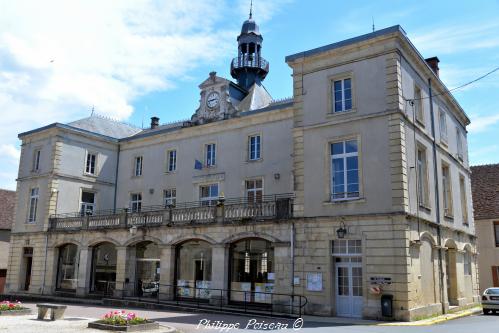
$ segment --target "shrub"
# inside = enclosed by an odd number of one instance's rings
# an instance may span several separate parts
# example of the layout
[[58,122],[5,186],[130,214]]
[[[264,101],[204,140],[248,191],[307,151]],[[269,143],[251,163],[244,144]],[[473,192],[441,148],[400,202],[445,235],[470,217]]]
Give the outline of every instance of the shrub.
[[107,324],[119,326],[124,326],[140,324],[146,323],[148,319],[137,317],[135,313],[131,312],[126,313],[125,309],[120,311],[111,311],[103,316],[102,322]]
[[1,302],[0,303],[0,311],[6,311],[19,310],[23,309],[21,302],[17,301],[14,303],[13,303],[9,301],[3,301]]

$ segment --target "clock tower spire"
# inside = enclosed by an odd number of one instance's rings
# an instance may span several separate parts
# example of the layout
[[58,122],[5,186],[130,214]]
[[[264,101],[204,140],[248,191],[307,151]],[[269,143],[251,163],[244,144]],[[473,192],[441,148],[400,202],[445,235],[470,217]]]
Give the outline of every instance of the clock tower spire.
[[252,2],[248,20],[244,21],[240,34],[237,38],[238,44],[238,56],[231,61],[231,76],[236,79],[239,85],[247,90],[256,83],[256,84],[260,85],[265,78],[269,71],[269,63],[261,55],[261,51],[263,39],[258,26],[252,17]]

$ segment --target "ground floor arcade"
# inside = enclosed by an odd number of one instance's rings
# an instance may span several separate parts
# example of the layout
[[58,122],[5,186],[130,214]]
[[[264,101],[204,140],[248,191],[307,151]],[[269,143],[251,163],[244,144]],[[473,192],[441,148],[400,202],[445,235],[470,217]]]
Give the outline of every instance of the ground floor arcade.
[[168,300],[177,298],[229,303],[248,302],[263,305],[286,305],[290,300],[289,295],[304,295],[307,299],[305,313],[319,315],[332,315],[383,319],[381,301],[383,295],[393,297],[391,319],[408,320],[443,312],[454,306],[466,306],[478,301],[475,240],[464,233],[442,228],[439,241],[435,225],[416,222],[403,216],[370,216],[372,217],[294,219],[289,221],[177,226],[172,227],[162,226],[133,229],[111,229],[24,234],[13,234],[7,281],[8,292],[15,293],[24,292],[38,294],[70,293],[80,297],[101,295],[150,297]]

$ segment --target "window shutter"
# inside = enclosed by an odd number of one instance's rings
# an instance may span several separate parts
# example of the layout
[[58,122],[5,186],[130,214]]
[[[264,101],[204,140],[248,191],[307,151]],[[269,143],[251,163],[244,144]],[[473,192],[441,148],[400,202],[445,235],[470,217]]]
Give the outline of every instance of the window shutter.
[[497,266],[492,266],[492,270],[493,284],[494,287],[499,287],[499,280],[498,273],[499,267]]

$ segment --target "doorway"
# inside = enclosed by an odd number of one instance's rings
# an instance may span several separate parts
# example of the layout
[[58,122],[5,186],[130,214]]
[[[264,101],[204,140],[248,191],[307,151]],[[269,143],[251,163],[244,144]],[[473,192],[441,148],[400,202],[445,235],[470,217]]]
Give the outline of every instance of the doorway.
[[33,248],[31,247],[27,247],[23,249],[24,272],[24,281],[23,290],[28,291],[30,286],[31,280],[32,264]]

